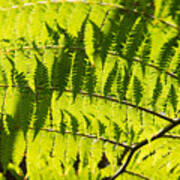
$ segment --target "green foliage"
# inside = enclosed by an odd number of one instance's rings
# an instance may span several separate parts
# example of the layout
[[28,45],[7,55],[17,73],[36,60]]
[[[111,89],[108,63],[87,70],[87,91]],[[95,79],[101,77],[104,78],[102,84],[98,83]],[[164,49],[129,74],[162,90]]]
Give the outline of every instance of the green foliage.
[[156,82],[155,87],[153,91],[152,104],[153,107],[155,107],[155,105],[160,95],[161,95],[163,86],[160,79],[160,76],[158,76]]
[[48,110],[50,106],[51,102],[51,95],[52,95],[49,84],[48,76],[48,72],[46,66],[39,60],[37,56],[35,56],[37,63],[37,67],[35,71],[35,75],[34,79],[35,81],[35,85],[36,95],[35,93],[36,99],[36,113],[35,111],[36,120],[34,124],[35,130],[35,136],[36,136],[38,132],[42,127],[45,122],[46,119],[48,114]]
[[118,67],[117,61],[116,61],[111,71],[108,75],[107,79],[104,86],[104,96],[106,97],[108,94],[109,92],[110,94],[111,90],[114,80],[115,79]]
[[178,102],[177,97],[178,99],[177,94],[175,88],[172,83],[169,91],[169,97],[168,95],[169,100],[172,105],[175,112],[176,112],[177,108],[177,104]]
[[38,180],[42,179],[63,180],[76,179],[80,180],[141,179],[163,179],[172,180],[180,178],[179,144],[180,134],[179,128],[180,122],[180,69],[179,52],[180,48],[179,7],[179,0],[138,0],[134,1],[130,0],[76,1],[40,1],[0,0],[0,114],[0,179],[23,179]]
[[51,82],[52,86],[57,88],[59,93],[58,94],[58,99],[61,96],[65,89],[68,83],[68,81],[71,69],[71,61],[72,63],[71,56],[72,58],[71,50],[68,43],[72,43],[72,38],[67,35],[65,35],[64,46],[57,55],[54,56],[54,61],[52,67],[51,77],[52,81]]
[[139,79],[135,76],[134,77],[134,84],[133,82],[134,90],[134,97],[136,105],[138,105],[139,104],[141,99],[143,95],[143,88]]
[[142,17],[139,21],[139,19],[136,21],[138,21],[135,25],[135,27],[133,27],[131,32],[130,33],[128,38],[127,39],[126,46],[126,50],[125,54],[127,61],[128,67],[130,70],[133,63],[133,58],[136,54],[136,52],[141,44],[144,38],[144,34],[146,33],[146,19]]
[[177,44],[177,36],[174,37],[164,44],[160,53],[159,62],[158,60],[159,67],[162,71],[167,69],[168,68],[170,63],[172,60],[173,56],[175,53],[174,46],[178,45]]

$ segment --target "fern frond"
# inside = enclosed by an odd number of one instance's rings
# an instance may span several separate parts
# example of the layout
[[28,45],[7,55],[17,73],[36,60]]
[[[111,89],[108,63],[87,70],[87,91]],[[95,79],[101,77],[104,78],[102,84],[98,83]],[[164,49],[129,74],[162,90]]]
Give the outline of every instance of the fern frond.
[[180,65],[179,63],[177,71],[177,76],[178,82],[180,85]]
[[102,64],[102,68],[104,68],[105,63],[107,55],[108,52],[113,41],[113,38],[114,34],[116,31],[117,30],[115,24],[116,21],[119,21],[119,14],[118,10],[115,9],[115,10],[110,11],[108,15],[107,14],[106,22],[103,27],[102,30],[103,34],[103,38],[101,44],[100,56],[101,58]]
[[29,88],[28,82],[25,78],[25,77],[24,73],[18,73],[17,71],[15,78],[16,81],[18,86],[19,95],[18,100],[16,105],[16,109],[14,115],[15,122],[15,126],[19,128],[22,128],[24,132],[24,135],[26,135],[31,119],[33,111],[34,97],[34,93],[30,87]]
[[84,114],[83,113],[83,117],[86,123],[86,129],[89,130],[92,125],[91,124],[91,120]]
[[137,16],[132,13],[127,13],[129,14],[125,14],[120,22],[117,26],[119,27],[117,27],[118,29],[116,34],[115,32],[115,50],[117,53],[121,53],[125,42],[127,37],[135,22],[137,18]]
[[98,122],[98,132],[99,136],[101,136],[105,133],[106,127],[99,119]]
[[137,106],[138,106],[140,102],[142,97],[143,97],[143,88],[139,79],[135,76],[134,77],[134,81],[133,85],[134,91],[134,98]]
[[96,73],[95,75],[96,71],[95,67],[92,66],[91,63],[88,63],[86,67],[87,68],[86,73],[86,80],[85,78],[86,83],[86,87],[87,91],[89,94],[90,99],[92,102],[92,97],[93,97],[92,95],[94,92],[96,86],[97,80]]
[[122,78],[121,70],[119,70],[117,78],[117,82],[116,91],[117,91],[120,102],[123,100],[124,96],[124,89],[123,85]]
[[170,6],[169,10],[170,10],[169,14],[174,18],[172,19],[176,19],[175,20],[180,26],[180,15],[179,11],[180,7],[180,4],[178,0],[173,0],[175,1],[170,1]]
[[86,53],[90,62],[92,63],[90,64],[94,64],[94,55],[95,51],[94,46],[94,35],[93,28],[92,24],[88,22],[85,28],[84,42],[85,46]]
[[66,129],[66,122],[64,120],[64,114],[62,110],[61,111],[61,118],[60,127],[60,131],[64,136]]
[[34,123],[35,130],[34,134],[34,138],[35,138],[39,131],[43,126],[45,122],[46,118],[48,114],[48,111],[51,101],[52,92],[51,92],[50,88],[48,75],[48,71],[45,65],[39,60],[37,56],[35,56],[35,57],[37,63],[37,67],[36,67],[34,79],[35,87],[36,93],[35,91],[36,101],[36,110],[35,114],[36,120]]
[[148,34],[143,44],[140,54],[140,58],[142,59],[141,64],[141,66],[142,70],[144,76],[146,71],[146,66],[147,64],[150,60],[151,47],[152,43],[150,35]]
[[160,76],[158,76],[156,82],[155,87],[153,91],[152,104],[153,108],[155,108],[155,106],[159,97],[160,97],[162,90],[163,86],[161,82]]
[[72,130],[72,134],[74,137],[75,139],[76,137],[76,132],[78,132],[79,125],[78,120],[72,113],[66,110],[65,111],[69,116],[71,120],[71,122],[70,120]]
[[58,41],[60,37],[59,33],[49,26],[49,25],[46,21],[45,26],[46,27],[49,37],[55,42],[53,43],[58,44]]
[[14,136],[12,135],[14,135],[13,124],[13,120],[12,116],[8,115],[6,117],[6,121],[8,122],[8,126],[10,133],[11,134],[7,134],[5,130],[3,129],[1,130],[0,135],[0,162],[4,171],[6,172],[8,165],[12,157],[13,147],[12,145],[14,140]]
[[165,43],[161,49],[161,50],[158,61],[159,69],[163,72],[168,69],[168,68],[170,64],[171,60],[173,57],[175,53],[175,49],[174,49],[177,44],[178,36],[176,36],[170,39]]
[[90,25],[91,23],[93,33],[93,37],[92,38],[93,42],[91,42],[94,49],[93,51],[94,53],[94,60],[96,60],[96,56],[98,56],[98,55],[101,50],[101,45],[103,38],[103,31],[102,33],[101,28],[98,27],[93,21],[89,20]]
[[[179,111],[179,104],[180,64],[178,57],[179,49],[179,13],[177,0],[164,1],[160,0],[107,0],[102,2],[93,0],[56,0],[25,2],[18,0],[0,0],[0,7],[0,121],[0,175],[8,177],[9,173],[16,179],[28,178],[33,180],[44,179],[92,179],[131,179],[130,174],[136,178],[148,179],[148,175],[153,179],[179,179],[178,147],[179,131],[176,127],[180,126]],[[132,172],[133,169],[139,169],[144,175]],[[118,171],[114,172],[116,168],[117,162],[120,166]],[[152,169],[158,170],[157,172],[151,173]],[[174,135],[168,134],[171,129]],[[156,159],[152,165],[152,159]],[[23,173],[25,167],[27,171]]]
[[118,64],[117,61],[116,61],[112,69],[108,75],[107,79],[106,80],[104,87],[104,94],[105,98],[107,96],[109,96],[107,95],[111,93],[111,89],[117,73],[118,68]]
[[[86,63],[85,58],[87,58],[87,57],[86,53],[84,49],[83,50],[77,49],[75,53],[73,65],[72,72],[72,80],[73,96],[74,102],[75,100],[77,95],[80,91],[82,86],[83,86],[85,73]],[[75,44],[79,47],[79,46],[84,47],[84,42],[81,40],[84,39],[85,27],[87,20],[86,18],[84,22],[82,25],[81,30],[78,35],[78,37]]]
[[15,85],[15,74],[16,70],[14,60],[13,62],[12,57],[8,56],[6,56],[11,65],[12,69],[11,67],[11,80],[13,85]]
[[61,96],[65,89],[68,83],[70,73],[71,69],[72,59],[72,49],[70,49],[70,45],[73,44],[73,39],[71,36],[67,35],[65,31],[59,25],[58,27],[59,31],[65,33],[64,46],[60,51],[59,55],[55,55],[54,57],[54,61],[52,66],[51,75],[51,85],[54,87],[58,88],[58,98]]
[[173,84],[172,83],[169,91],[168,98],[174,110],[175,113],[177,109],[178,100],[178,97],[176,91],[176,90]]
[[128,70],[125,66],[124,71],[124,75],[122,83],[123,85],[123,93],[120,95],[122,95],[121,98],[126,99],[126,95],[128,88],[129,83],[131,78],[131,73],[130,75],[129,68]]
[[126,51],[125,55],[127,60],[127,62],[129,69],[130,69],[133,63],[133,58],[136,54],[136,53],[140,46],[145,36],[145,34],[147,30],[146,24],[146,20],[145,18],[141,18],[138,22],[132,30],[133,31],[131,31],[126,43]]
[[113,122],[114,134],[114,139],[118,142],[120,138],[122,131],[118,124],[115,122]]

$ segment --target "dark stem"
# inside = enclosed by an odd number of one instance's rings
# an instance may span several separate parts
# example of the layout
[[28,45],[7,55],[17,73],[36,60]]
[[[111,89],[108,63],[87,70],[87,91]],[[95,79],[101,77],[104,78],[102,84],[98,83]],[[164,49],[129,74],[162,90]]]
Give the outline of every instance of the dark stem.
[[163,137],[165,134],[166,133],[173,129],[175,127],[180,124],[180,119],[177,119],[179,120],[172,122],[174,123],[169,124],[158,132],[157,134],[153,135],[149,141],[147,140],[149,139],[145,139],[138,143],[134,144],[133,148],[132,148],[130,153],[127,159],[117,172],[112,176],[107,178],[110,180],[114,180],[115,179],[121,174],[126,171],[126,168],[130,162],[135,152],[139,149],[148,144],[148,143],[156,140]]
[[[105,96],[97,94],[98,93],[93,93],[92,96],[98,98],[110,101],[112,102],[119,103],[135,108],[151,114],[161,118],[169,122],[174,123],[175,121],[175,120],[161,114],[146,108],[140,106],[136,106],[136,105],[129,102],[125,100],[120,101],[117,99],[110,96],[105,97]],[[82,91],[80,91],[79,94],[87,96],[89,96],[89,93]],[[10,86],[6,85],[0,85],[0,87],[4,88],[8,88]],[[63,92],[73,93],[73,91],[71,90],[67,90],[67,89]],[[51,90],[57,90],[59,89],[55,87],[51,87]],[[17,85],[13,85],[10,87],[18,87]],[[44,87],[38,87],[37,88],[41,89]],[[26,88],[30,88],[28,87],[23,87]]]
[[[128,144],[122,143],[121,143],[105,138],[96,136],[96,135],[89,134],[85,134],[77,132],[76,131],[76,136],[86,137],[87,138],[92,139],[96,139],[106,142],[119,146],[129,149],[132,149],[132,147],[127,145]],[[58,130],[56,130],[49,128],[51,129],[45,128],[43,128],[39,130],[44,131],[58,133],[62,133]],[[70,135],[74,134],[70,131],[65,131],[65,134],[72,134]],[[34,130],[34,128],[30,127],[29,128],[29,129]]]

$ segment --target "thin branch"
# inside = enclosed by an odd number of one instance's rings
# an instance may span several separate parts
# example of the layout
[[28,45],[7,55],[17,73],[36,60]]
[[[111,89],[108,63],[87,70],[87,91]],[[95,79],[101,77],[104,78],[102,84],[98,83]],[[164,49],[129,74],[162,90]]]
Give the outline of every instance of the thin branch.
[[180,141],[180,135],[176,135],[166,134],[168,135],[163,135],[162,138],[166,138],[179,139]]
[[[0,54],[11,54],[9,53],[21,50],[32,50],[35,48],[32,46],[25,46],[23,47],[14,48],[10,49],[6,50],[6,51],[1,49],[0,52]],[[64,47],[61,45],[47,45],[45,46],[39,46],[36,48],[41,49],[60,49]],[[118,56],[124,59],[126,59],[126,57],[118,53],[111,51],[110,51],[107,53],[113,56]],[[155,69],[158,71],[160,71],[160,68],[156,65],[150,63],[146,63],[145,65]],[[166,74],[173,78],[178,79],[177,75],[174,74],[174,73],[167,71],[165,71]],[[142,59],[141,61],[140,58],[136,57],[133,57],[133,61],[140,63],[142,63]],[[84,50],[84,48],[82,47],[71,47],[72,50]]]
[[[96,135],[89,134],[85,134],[77,132],[76,133],[77,136],[85,137],[91,139],[96,139],[100,140],[104,142],[107,142],[111,144],[117,145],[123,147],[127,149],[132,149],[132,147],[125,144],[126,143],[121,143],[105,138],[96,136]],[[56,133],[62,133],[58,130],[56,130],[49,128],[42,128],[39,130],[44,131]],[[70,135],[74,134],[70,131],[65,131],[66,134],[72,134]],[[29,128],[29,129],[34,130],[34,128],[30,127]]]
[[[162,129],[156,134],[151,137],[150,142],[151,142],[157,139],[162,138],[165,134],[166,133],[173,129],[175,127],[180,124],[180,119],[177,120],[173,122],[175,123],[173,123],[168,125]],[[148,144],[149,140],[148,142],[148,139],[146,139],[142,141],[141,142],[134,145],[134,149],[136,150],[147,144]]]
[[122,165],[122,162],[126,156],[129,151],[129,149],[125,148],[123,152],[120,157],[119,159],[118,157],[118,166]]
[[177,120],[176,121],[176,122],[169,124],[158,132],[158,133],[152,136],[150,140],[146,139],[145,139],[142,141],[138,143],[134,144],[133,149],[131,149],[131,151],[127,159],[117,172],[112,176],[105,179],[113,180],[116,179],[119,175],[126,171],[126,168],[130,162],[135,152],[139,149],[146,145],[150,142],[154,141],[164,136],[165,134],[166,133],[173,129],[175,127],[180,124],[180,119],[179,119]]
[[[140,106],[136,106],[136,105],[129,102],[125,100],[120,101],[120,100],[117,99],[110,96],[105,97],[105,96],[97,94],[98,93],[93,93],[92,96],[97,98],[107,100],[112,102],[119,103],[135,108],[143,111],[158,117],[162,119],[172,123],[176,122],[177,121],[173,119],[163,115],[159,113],[146,108]],[[80,91],[79,94],[87,96],[89,96],[89,93],[82,91]],[[2,85],[1,83],[0,87],[5,88],[9,87],[8,85]],[[67,90],[67,89],[63,92],[73,93],[73,91],[71,90]],[[59,89],[55,87],[51,87],[51,90],[57,90]],[[18,86],[17,85],[13,85],[10,87],[15,87],[18,88]],[[41,89],[44,87],[39,87],[37,88]],[[28,87],[23,87],[26,88],[30,88]]]
[[133,150],[131,150],[129,155],[128,156],[128,157],[124,163],[121,167],[110,179],[112,180],[116,179],[119,175],[123,173],[130,162],[132,157],[133,157],[133,156],[135,152],[134,148]]
[[124,172],[129,174],[133,176],[136,176],[142,179],[149,180],[151,179],[149,178],[144,176],[144,175],[130,171],[126,170]]
[[[117,99],[110,96],[105,97],[105,96],[94,93],[93,92],[92,96],[95,97],[102,99],[109,100],[109,101],[119,103],[124,104],[131,107],[136,108],[138,109],[146,112],[161,118],[172,123],[174,123],[175,120],[172,119],[168,117],[156,112],[149,109],[143,108],[145,107],[137,106],[136,105],[129,102],[125,100],[120,101]],[[89,96],[89,94],[85,92],[82,91],[79,93],[87,96]],[[70,90],[64,90],[67,92],[73,92]]]
[[104,6],[112,8],[116,8],[124,12],[125,13],[131,12],[132,13],[145,16],[146,17],[153,20],[156,20],[164,24],[177,30],[178,31],[180,31],[180,28],[176,25],[162,19],[160,19],[154,16],[155,15],[150,15],[144,11],[140,12],[138,10],[134,9],[130,9],[125,7],[121,5],[109,3],[99,2],[94,1],[88,2],[90,1],[73,0],[52,0],[50,1],[41,1],[35,2],[25,3],[22,5],[14,5],[9,8],[6,8],[0,7],[0,11],[8,11],[14,9],[18,9],[27,7],[31,7],[37,5],[45,5],[50,3],[53,4],[61,4],[65,2],[68,3],[73,3],[73,4],[77,3],[81,3],[89,5],[97,5]]

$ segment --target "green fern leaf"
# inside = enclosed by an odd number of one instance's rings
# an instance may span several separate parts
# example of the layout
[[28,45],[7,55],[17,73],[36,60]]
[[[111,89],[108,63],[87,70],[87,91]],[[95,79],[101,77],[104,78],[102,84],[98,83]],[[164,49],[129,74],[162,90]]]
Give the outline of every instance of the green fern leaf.
[[160,97],[162,90],[163,87],[161,81],[160,77],[159,75],[156,81],[155,87],[153,91],[152,104],[153,108],[155,108],[155,106],[159,97]]
[[133,85],[134,89],[134,97],[137,107],[140,102],[143,95],[143,88],[139,79],[135,76],[134,77],[134,81]]
[[108,15],[107,14],[106,22],[103,27],[102,29],[103,35],[101,45],[100,55],[102,63],[102,68],[104,68],[105,63],[107,55],[113,41],[113,38],[114,34],[116,31],[117,30],[115,24],[116,21],[119,21],[119,13],[117,9],[110,11]]
[[172,58],[174,56],[175,52],[174,46],[178,45],[177,44],[177,42],[178,36],[176,36],[170,39],[165,43],[161,49],[160,56],[159,54],[158,64],[161,71],[162,72],[166,70],[168,68]]
[[142,48],[141,51],[140,57],[142,61],[141,62],[141,66],[143,74],[144,76],[145,74],[148,61],[149,63],[150,58],[151,48],[152,42],[149,34],[148,34],[145,40]]
[[97,78],[95,72],[95,70],[96,72],[95,67],[93,67],[90,63],[87,65],[86,76],[86,88],[89,94],[90,99],[92,102],[92,98],[93,96],[92,97],[96,84],[97,80],[96,80]]
[[98,56],[98,55],[101,50],[101,45],[103,38],[103,32],[101,30],[93,21],[89,20],[89,22],[92,26],[93,32],[93,42],[90,42],[93,44],[94,50],[94,55],[95,57]]
[[178,62],[175,70],[174,73],[177,74],[177,80],[180,85],[180,52],[178,55]]
[[119,71],[117,79],[117,83],[116,90],[117,91],[120,102],[123,100],[124,96],[124,89],[122,80],[122,76],[121,71]]
[[79,123],[78,125],[78,120],[73,114],[66,110],[64,111],[69,115],[71,120],[72,134],[74,137],[75,138],[76,138],[76,134],[78,131]]
[[123,91],[119,91],[120,94],[121,92],[120,96],[121,94],[120,98],[125,100],[126,98],[126,93],[128,89],[128,87],[131,77],[131,75],[128,69],[125,67],[124,70],[125,72],[124,73],[123,82],[122,80],[122,85]]
[[98,120],[98,128],[99,136],[101,136],[105,133],[106,127],[102,122]]
[[[86,63],[85,58],[87,58],[87,56],[84,49],[83,50],[79,49],[77,49],[75,53],[74,61],[72,71],[72,79],[73,97],[74,102],[75,100],[77,95],[80,91],[82,86],[83,86],[85,73]],[[79,47],[84,47],[84,43],[83,43],[82,39],[84,39],[85,26],[86,24],[87,18],[82,25],[81,30],[78,35],[78,37],[75,44]]]
[[7,134],[5,130],[3,129],[1,130],[0,135],[0,160],[3,170],[6,172],[8,165],[12,157],[13,148],[14,134],[13,126],[14,122],[13,124],[14,118],[13,120],[12,116],[8,115],[6,117],[7,124],[8,122],[8,126],[10,133],[11,134]]
[[15,85],[15,75],[16,71],[15,64],[13,60],[13,58],[14,57],[6,56],[11,65],[12,69],[11,70],[11,80],[13,85]]
[[[58,56],[54,56],[54,61],[52,66],[51,79],[51,85],[56,88],[58,88],[58,95],[57,99],[61,96],[65,89],[68,83],[70,73],[71,69],[72,60],[72,49],[70,49],[70,45],[73,44],[73,40],[69,35],[65,34],[65,39],[64,46],[60,51],[59,55]],[[62,30],[63,32],[63,29],[59,29]]]
[[116,61],[112,69],[108,75],[108,76],[105,83],[104,88],[104,96],[109,96],[107,95],[111,93],[111,89],[117,73],[118,68],[118,64],[117,61]]
[[49,26],[47,22],[46,21],[45,26],[46,28],[49,36],[53,41],[55,44],[58,44],[59,37],[60,39],[59,33]]
[[178,82],[180,85],[180,64],[179,66],[179,70],[178,68],[177,75]]
[[66,124],[64,120],[64,114],[62,110],[61,111],[61,118],[60,127],[60,131],[62,134],[63,136],[65,134],[66,128]]
[[22,128],[24,132],[24,135],[26,135],[31,119],[33,111],[34,98],[34,94],[32,90],[28,85],[28,81],[25,78],[24,73],[18,73],[16,72],[15,80],[16,80],[18,87],[19,95],[18,100],[16,105],[16,109],[14,115],[15,122],[15,126],[19,128]]
[[44,64],[39,60],[37,56],[35,56],[36,62],[37,62],[37,66],[35,72],[34,81],[35,81],[36,99],[36,110],[35,114],[36,120],[34,123],[35,130],[34,134],[34,138],[35,138],[39,131],[43,126],[47,117],[48,113],[48,111],[51,101],[52,92],[51,92],[49,84],[48,71]]
[[119,53],[121,53],[125,42],[126,42],[126,39],[135,22],[137,18],[137,16],[132,13],[127,13],[129,14],[125,14],[120,22],[120,23],[117,24],[118,28],[117,26],[117,33],[115,33],[115,51]]
[[86,123],[86,129],[88,130],[91,126],[91,121],[87,116],[83,114],[83,117]]
[[176,91],[176,90],[173,84],[171,84],[171,87],[169,91],[168,98],[173,107],[174,111],[175,113],[177,109],[178,100],[178,97]]
[[94,46],[94,36],[93,27],[91,23],[87,23],[86,27],[85,28],[84,42],[85,46],[86,53],[90,62],[92,63],[90,64],[94,64],[94,55],[95,51]]
[[174,1],[170,1],[170,12],[169,13],[177,23],[179,26],[180,24],[180,15],[179,11],[180,7],[180,4],[178,0],[172,0]]
[[120,138],[122,131],[118,124],[115,122],[113,122],[114,135],[114,139],[118,142]]
[[8,165],[9,164],[12,157],[13,148],[12,144],[13,145],[14,138],[12,134],[8,135],[5,132],[1,132],[0,143],[0,160],[3,170],[6,172]]
[[126,51],[125,55],[127,60],[127,63],[130,70],[131,68],[131,67],[133,63],[133,58],[136,54],[136,53],[140,46],[144,38],[145,34],[147,30],[146,25],[146,20],[145,18],[141,18],[132,30],[133,31],[131,31],[126,43]]

